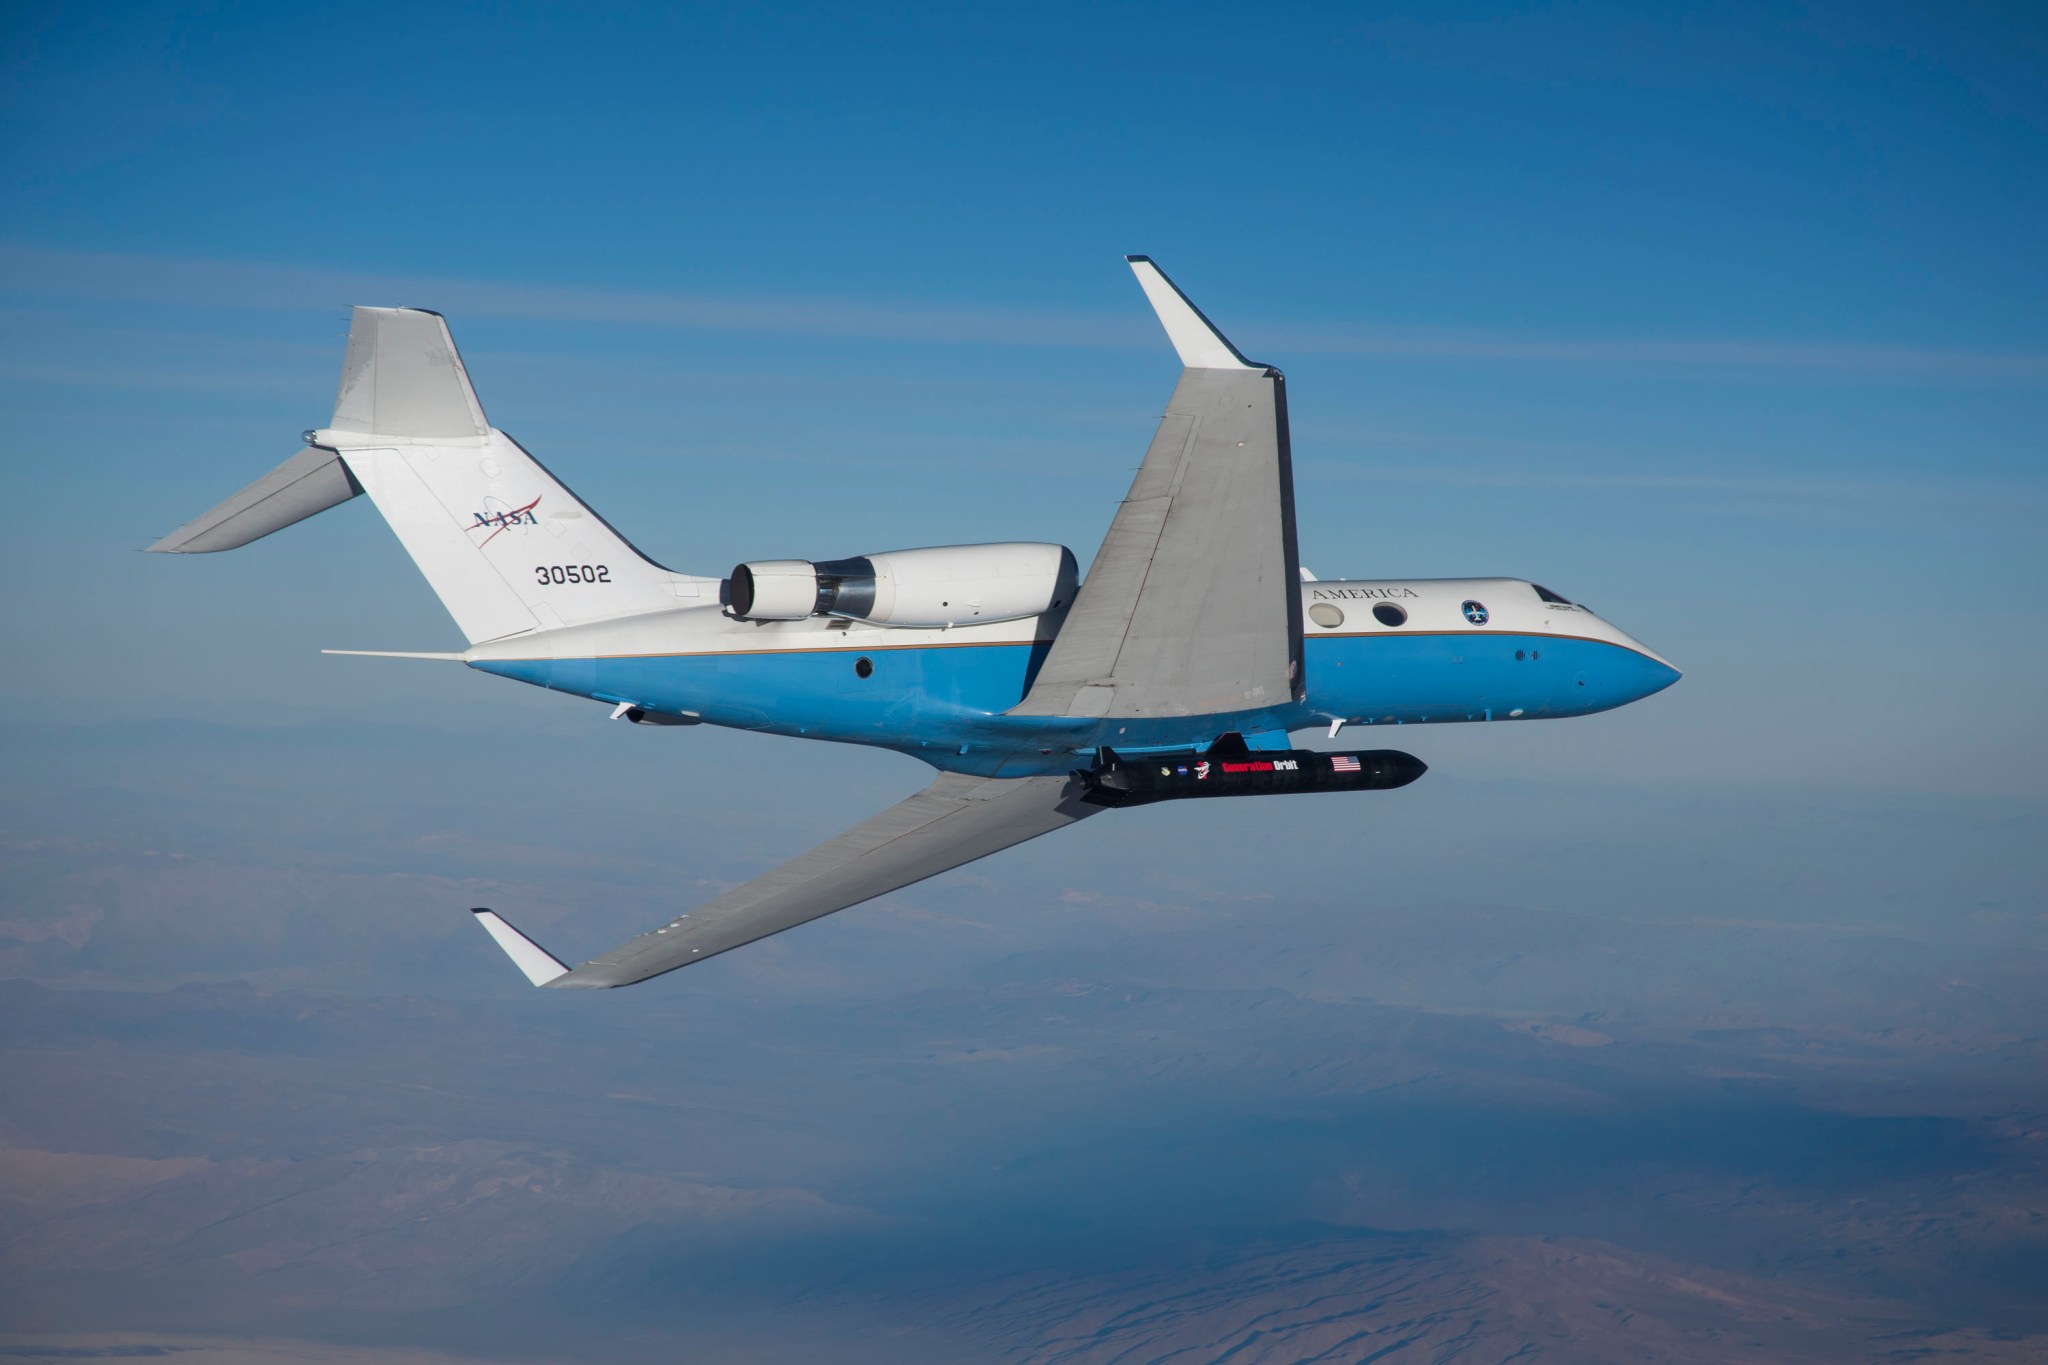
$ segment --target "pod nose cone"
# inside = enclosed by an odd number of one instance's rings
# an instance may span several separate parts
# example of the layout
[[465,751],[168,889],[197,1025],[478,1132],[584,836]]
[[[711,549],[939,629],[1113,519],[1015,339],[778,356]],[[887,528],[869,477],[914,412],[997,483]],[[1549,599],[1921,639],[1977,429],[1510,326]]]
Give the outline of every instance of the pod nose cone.
[[1379,756],[1379,767],[1384,787],[1390,789],[1406,786],[1421,777],[1427,770],[1427,764],[1413,755],[1399,751],[1383,751]]

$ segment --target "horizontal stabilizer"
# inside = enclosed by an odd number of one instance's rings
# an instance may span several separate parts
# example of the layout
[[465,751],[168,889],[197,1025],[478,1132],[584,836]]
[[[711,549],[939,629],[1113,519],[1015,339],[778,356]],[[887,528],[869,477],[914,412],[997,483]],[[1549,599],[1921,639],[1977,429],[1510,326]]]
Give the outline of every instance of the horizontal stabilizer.
[[527,938],[494,912],[478,907],[471,912],[482,926],[535,986],[544,986],[567,973],[569,969],[565,965]]
[[1248,361],[1147,256],[1131,256],[1126,259],[1186,368],[1240,370],[1255,370],[1267,368]]
[[333,449],[308,447],[213,508],[148,547],[154,553],[207,553],[237,548],[353,498],[364,490]]
[[320,652],[326,655],[390,658],[404,658],[462,662],[467,660],[467,654],[456,652],[412,652],[324,649]]

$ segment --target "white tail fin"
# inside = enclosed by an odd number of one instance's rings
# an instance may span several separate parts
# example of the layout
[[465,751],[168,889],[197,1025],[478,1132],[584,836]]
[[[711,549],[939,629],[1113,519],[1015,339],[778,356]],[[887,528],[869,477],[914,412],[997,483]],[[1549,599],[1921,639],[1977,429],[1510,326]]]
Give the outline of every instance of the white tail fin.
[[333,423],[310,436],[310,449],[152,548],[177,551],[224,549],[245,543],[363,492],[369,495],[471,643],[638,613],[716,603],[717,580],[673,573],[643,556],[510,438],[488,424],[442,316],[425,310],[357,307],[354,312]]
[[356,308],[333,425],[315,436],[316,444],[333,447],[394,530],[471,643],[625,615],[715,602],[715,581],[675,574],[644,557],[509,437],[489,426],[442,316],[424,310]]

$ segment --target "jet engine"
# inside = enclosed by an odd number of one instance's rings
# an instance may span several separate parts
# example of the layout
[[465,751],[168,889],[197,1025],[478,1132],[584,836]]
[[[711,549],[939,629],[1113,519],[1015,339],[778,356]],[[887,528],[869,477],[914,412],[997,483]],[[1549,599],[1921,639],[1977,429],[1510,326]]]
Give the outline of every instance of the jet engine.
[[910,549],[829,561],[771,560],[742,563],[734,568],[725,589],[730,614],[749,621],[800,620],[817,615],[891,627],[938,628],[1021,619],[1061,609],[1072,603],[1079,579],[1075,556],[1062,545],[1020,542]]

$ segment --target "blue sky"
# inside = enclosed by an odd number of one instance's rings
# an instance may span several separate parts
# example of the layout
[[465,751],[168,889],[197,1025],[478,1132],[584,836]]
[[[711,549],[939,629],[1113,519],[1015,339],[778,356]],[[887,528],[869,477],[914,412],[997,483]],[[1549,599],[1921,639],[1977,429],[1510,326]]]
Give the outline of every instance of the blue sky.
[[[6,1220],[22,1302],[52,1321],[419,1341],[530,1356],[552,1337],[648,1357],[817,1357],[930,1320],[995,1320],[947,1286],[1047,1271],[1093,1319],[1100,1262],[1145,1262],[1175,1301],[1194,1257],[1266,1326],[1253,1250],[1325,1227],[1485,1236],[1470,1314],[1369,1292],[1360,1319],[1465,1323],[1575,1303],[1633,1332],[1684,1274],[1752,1336],[1800,1319],[1780,1288],[1805,1283],[1816,1323],[1887,1295],[1935,1322],[2038,1327],[2042,1002],[2048,999],[2048,633],[2048,20],[2039,4],[1035,6],[16,4],[0,12],[0,445],[13,553],[0,619],[0,1186],[7,1209],[51,1152],[68,1164],[213,1161],[130,1202]],[[1011,537],[1095,550],[1177,372],[1121,256],[1153,254],[1243,350],[1288,372],[1303,559],[1325,578],[1514,574],[1582,600],[1683,667],[1680,685],[1620,712],[1563,723],[1408,727],[1427,778],[1377,797],[1175,803],[1106,817],[630,992],[531,992],[461,911],[488,903],[569,958],[586,957],[791,857],[925,783],[905,756],[731,732],[611,725],[603,708],[440,664],[324,657],[321,648],[443,650],[460,637],[365,499],[221,556],[146,556],[140,548],[271,468],[329,416],[352,303],[445,311],[490,415],[642,547],[678,569]],[[641,1176],[739,1198],[732,1246],[649,1209]],[[862,1234],[783,1228],[761,1192],[874,1216]],[[1714,1267],[1784,1283],[1730,1299]],[[1542,1238],[1536,1280],[1496,1239]],[[269,1171],[332,1190],[284,1201]]]
[[2048,379],[2042,20],[2027,6],[1300,6],[1257,16],[1237,7],[348,6],[15,6],[0,63],[5,169],[0,235],[0,377],[6,461],[35,588],[10,595],[10,634],[24,647],[0,700],[17,720],[430,714],[442,704],[522,710],[542,701],[472,676],[320,658],[319,646],[440,648],[454,632],[360,503],[233,556],[167,561],[131,552],[271,465],[327,415],[349,303],[409,303],[447,311],[491,413],[657,557],[702,572],[747,559],[1017,535],[1093,548],[1174,373],[1119,255],[1153,253],[1247,351],[1290,372],[1305,559],[1325,577],[1512,572],[1580,596],[1684,666],[1686,683],[1643,707],[1586,723],[1431,735],[1429,759],[1499,778],[1554,774],[1653,787],[1769,785],[2039,799],[2047,765],[2038,713]]

